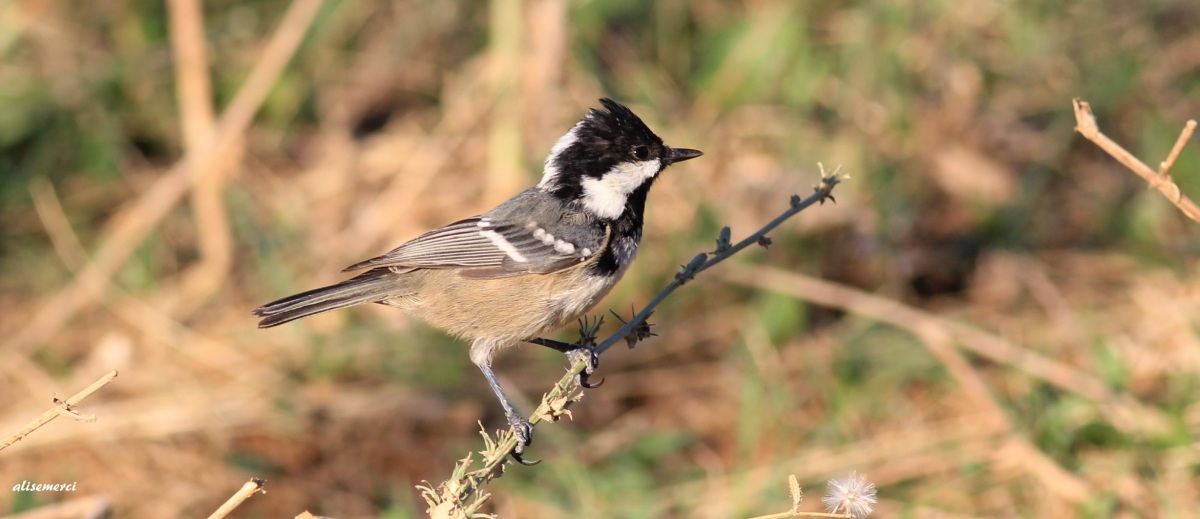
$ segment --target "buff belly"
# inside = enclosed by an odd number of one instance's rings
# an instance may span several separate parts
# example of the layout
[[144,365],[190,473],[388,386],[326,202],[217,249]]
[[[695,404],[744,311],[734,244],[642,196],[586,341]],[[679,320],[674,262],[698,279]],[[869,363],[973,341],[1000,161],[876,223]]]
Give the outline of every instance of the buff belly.
[[[616,283],[617,277],[606,278],[585,275],[585,268],[574,268],[549,274],[530,274],[503,278],[481,279],[465,279],[452,270],[419,270],[403,274],[412,287],[410,294],[420,294],[389,299],[381,303],[405,310],[409,314],[453,335],[473,341],[472,360],[487,361],[497,349],[546,334],[575,321],[599,302]],[[520,303],[497,307],[495,301],[516,301]]]

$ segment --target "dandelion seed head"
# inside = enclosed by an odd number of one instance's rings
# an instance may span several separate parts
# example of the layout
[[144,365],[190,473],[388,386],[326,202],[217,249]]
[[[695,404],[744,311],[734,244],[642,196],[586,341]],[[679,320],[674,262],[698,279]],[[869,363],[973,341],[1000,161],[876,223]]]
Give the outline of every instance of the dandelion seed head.
[[866,477],[859,475],[855,471],[846,476],[830,480],[825,494],[822,499],[827,511],[831,513],[841,513],[848,514],[855,519],[863,519],[869,516],[873,511],[873,506],[877,503],[876,490],[874,484],[867,481]]

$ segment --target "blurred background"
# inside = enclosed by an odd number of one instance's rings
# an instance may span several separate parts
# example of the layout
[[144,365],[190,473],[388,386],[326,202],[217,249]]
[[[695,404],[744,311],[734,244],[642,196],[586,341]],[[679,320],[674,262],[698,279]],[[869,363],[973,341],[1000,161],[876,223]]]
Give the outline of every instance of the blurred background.
[[[543,465],[511,468],[490,486],[492,511],[506,517],[747,518],[788,509],[786,476],[794,472],[809,493],[803,509],[819,511],[824,480],[856,470],[879,487],[878,517],[1183,517],[1200,508],[1200,226],[1073,130],[1072,97],[1091,102],[1102,130],[1152,166],[1164,160],[1186,119],[1200,117],[1200,3],[1191,0],[1039,2],[948,1],[418,0],[363,2],[189,0],[1,1],[0,11],[0,434],[8,432],[112,369],[121,376],[80,406],[96,423],[57,420],[0,454],[0,515],[97,496],[120,518],[205,517],[251,476],[266,478],[268,491],[237,510],[240,517],[290,517],[305,509],[336,517],[422,517],[425,507],[413,485],[446,479],[455,461],[481,448],[478,420],[493,431],[506,425],[464,345],[385,307],[359,307],[258,331],[252,307],[342,278],[341,267],[387,250],[422,231],[479,212],[536,182],[549,146],[603,95],[629,104],[670,145],[702,149],[705,157],[667,170],[651,196],[640,260],[595,313],[641,307],[727,224],[740,239],[786,209],[791,193],[810,194],[821,162],[852,174],[831,203],[805,211],[775,232],[770,250],[754,248],[698,278],[663,304],[653,321],[660,337],[604,355],[599,373],[607,382],[573,408],[573,421],[540,426],[531,452]],[[527,411],[563,372],[562,356],[531,345],[499,357],[497,370]],[[1200,154],[1193,140],[1172,171],[1184,192],[1200,196]],[[23,481],[78,484],[71,493],[6,491]]]

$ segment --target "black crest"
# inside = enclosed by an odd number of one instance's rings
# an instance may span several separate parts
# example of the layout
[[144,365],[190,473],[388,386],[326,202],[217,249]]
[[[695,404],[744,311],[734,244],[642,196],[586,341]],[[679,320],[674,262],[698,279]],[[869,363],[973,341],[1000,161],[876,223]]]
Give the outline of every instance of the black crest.
[[636,161],[667,157],[669,151],[658,136],[653,133],[642,120],[627,107],[609,98],[601,98],[600,102],[604,109],[593,108],[569,133],[575,137],[572,143],[547,159],[547,167],[557,170],[553,188],[558,194],[576,194],[582,176],[599,178],[619,163],[625,161]]

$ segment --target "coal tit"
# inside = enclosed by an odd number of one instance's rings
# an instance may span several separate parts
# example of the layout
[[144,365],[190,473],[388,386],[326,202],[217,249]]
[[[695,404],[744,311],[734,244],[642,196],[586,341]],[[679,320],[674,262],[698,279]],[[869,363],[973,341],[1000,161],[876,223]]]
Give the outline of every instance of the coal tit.
[[[321,312],[366,303],[377,303],[396,307],[458,337],[471,340],[470,356],[494,391],[519,442],[514,455],[517,460],[532,438],[532,426],[511,405],[489,365],[497,350],[522,342],[534,342],[568,353],[572,359],[589,354],[594,370],[595,358],[590,350],[538,337],[578,319],[608,293],[634,260],[640,242],[646,199],[653,182],[667,166],[702,155],[698,150],[668,147],[628,108],[608,98],[599,100],[605,109],[593,109],[554,144],[545,162],[541,182],[488,212],[427,232],[381,256],[349,266],[345,271],[366,270],[347,281],[284,298],[253,310],[262,329]],[[585,375],[579,382],[588,387]]]

